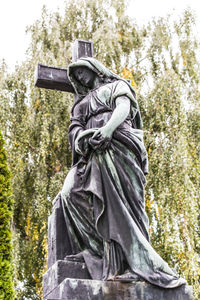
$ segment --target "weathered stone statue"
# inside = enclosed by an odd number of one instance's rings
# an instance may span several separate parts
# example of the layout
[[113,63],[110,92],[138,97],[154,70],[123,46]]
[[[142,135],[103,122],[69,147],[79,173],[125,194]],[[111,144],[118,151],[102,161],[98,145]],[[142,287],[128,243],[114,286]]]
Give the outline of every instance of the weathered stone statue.
[[92,279],[128,282],[136,280],[144,280],[158,286],[166,288],[173,288],[185,284],[185,280],[179,277],[155,251],[149,243],[148,226],[148,219],[145,211],[144,194],[145,176],[148,171],[148,161],[143,139],[142,122],[139,109],[134,90],[127,81],[117,76],[95,59],[87,57],[82,58],[68,66],[68,77],[78,96],[71,113],[71,125],[69,131],[69,137],[73,153],[73,166],[67,176],[61,192],[65,220],[70,234],[70,241],[73,254],[66,257],[67,261],[84,261]]
[[109,300],[150,300],[193,300],[192,288],[185,284],[184,279],[178,277],[154,250],[149,243],[148,228],[148,219],[145,213],[144,196],[145,175],[148,171],[147,156],[142,137],[142,122],[134,91],[127,81],[114,74],[93,58],[93,43],[89,41],[77,40],[73,44],[72,58],[74,62],[66,69],[46,66],[38,64],[35,83],[37,87],[59,90],[76,94],[75,101],[71,114],[72,123],[69,130],[69,136],[73,154],[73,165],[65,181],[63,188],[53,201],[52,213],[48,220],[48,269],[43,278],[43,296],[45,300]]

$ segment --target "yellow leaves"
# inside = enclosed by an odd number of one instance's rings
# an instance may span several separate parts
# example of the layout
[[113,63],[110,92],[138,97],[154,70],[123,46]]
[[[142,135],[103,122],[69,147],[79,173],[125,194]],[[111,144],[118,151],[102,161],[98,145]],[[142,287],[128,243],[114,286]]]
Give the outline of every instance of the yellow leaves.
[[[38,231],[38,230],[37,226],[34,226],[33,236],[33,240],[36,241],[38,241],[39,236]],[[37,245],[36,248],[37,250]]]
[[29,236],[31,224],[31,221],[30,214],[28,214],[26,225],[25,230],[27,236]]
[[33,275],[33,277],[36,283],[36,291],[38,295],[42,295],[42,290],[40,277],[38,275],[37,277],[37,272],[34,272]]
[[118,38],[118,40],[121,42],[123,39],[122,33],[119,31],[117,32]]
[[134,74],[134,70],[133,69],[129,69],[126,67],[125,67],[122,69],[121,76],[126,79],[130,79],[131,81],[132,86],[133,88],[136,87],[136,83],[134,79],[133,72]]
[[162,212],[162,208],[159,206],[157,206],[156,215],[157,220],[158,219]]
[[35,106],[36,111],[40,106],[40,99],[36,99]]
[[61,169],[61,165],[60,164],[55,167],[56,172],[59,172]]
[[187,64],[187,56],[186,55],[182,50],[181,54],[183,61],[183,65],[186,66]]
[[43,248],[46,254],[48,253],[48,243],[47,238],[45,238],[42,243]]
[[47,237],[45,237],[42,242],[42,246],[45,259],[44,270],[44,272],[48,270],[48,242]]
[[167,88],[167,94],[170,95],[171,93],[171,89],[169,88]]
[[178,254],[178,257],[179,261],[182,261],[182,263],[185,258],[185,253],[182,251],[181,250]]
[[146,199],[146,207],[149,209],[151,209],[154,202],[153,200]]
[[136,81],[135,83],[134,79],[131,80],[132,86],[134,89],[136,86]]
[[[36,225],[35,227],[31,221],[31,216],[29,212],[28,214],[26,224],[25,230],[27,237],[30,237],[33,241],[37,241],[39,236],[38,233],[38,229]],[[34,226],[33,235],[32,232],[32,227]],[[37,250],[37,245],[33,248],[36,250]]]
[[22,159],[20,159],[18,163],[19,169],[19,171],[23,171],[24,165],[24,163]]
[[124,78],[131,79],[130,77],[132,77],[132,74],[130,70],[125,67],[122,69],[122,74]]

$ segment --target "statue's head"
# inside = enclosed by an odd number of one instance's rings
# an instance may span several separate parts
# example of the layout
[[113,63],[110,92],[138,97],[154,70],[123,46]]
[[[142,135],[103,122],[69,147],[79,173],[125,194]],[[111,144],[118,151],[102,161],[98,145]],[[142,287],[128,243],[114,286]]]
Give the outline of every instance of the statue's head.
[[77,94],[81,95],[85,95],[86,94],[92,89],[94,89],[101,85],[118,79],[117,75],[114,74],[102,64],[102,63],[95,59],[90,57],[84,57],[73,63],[69,65],[68,72],[68,76]]
[[78,82],[87,88],[91,89],[94,88],[94,83],[96,79],[97,75],[95,72],[88,68],[84,66],[80,66],[75,68],[74,69],[74,76]]

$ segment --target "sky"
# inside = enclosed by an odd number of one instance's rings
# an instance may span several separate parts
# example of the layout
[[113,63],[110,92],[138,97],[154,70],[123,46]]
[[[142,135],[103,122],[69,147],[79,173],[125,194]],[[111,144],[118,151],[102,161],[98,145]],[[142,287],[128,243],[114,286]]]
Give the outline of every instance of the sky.
[[[13,70],[16,64],[22,62],[25,58],[25,53],[29,43],[29,39],[26,33],[26,27],[32,24],[36,20],[40,18],[42,8],[44,4],[49,11],[56,11],[58,8],[61,13],[65,5],[65,0],[1,0],[0,9],[0,36],[1,40],[0,47],[0,61],[4,58],[11,72]],[[129,0],[131,4],[128,14],[137,20],[136,21],[140,24],[148,22],[153,17],[166,16],[169,12],[179,16],[188,6],[194,11],[197,16],[197,23],[200,28],[200,1],[196,0],[144,0]]]

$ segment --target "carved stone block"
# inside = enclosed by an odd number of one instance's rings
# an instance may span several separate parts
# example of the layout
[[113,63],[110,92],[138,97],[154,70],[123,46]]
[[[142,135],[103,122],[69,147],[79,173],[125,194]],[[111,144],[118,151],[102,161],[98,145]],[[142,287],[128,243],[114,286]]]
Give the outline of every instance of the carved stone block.
[[49,268],[47,272],[43,275],[43,296],[45,297],[51,293],[64,279],[68,278],[72,278],[89,279],[91,278],[86,267],[85,263],[75,262],[66,261],[62,260],[58,260],[54,265]]
[[60,195],[58,195],[55,199],[52,214],[49,216],[48,221],[48,268],[49,268],[58,260],[62,260],[67,255],[71,254],[72,252],[69,241],[67,229],[63,213]]
[[145,282],[140,281],[132,283],[111,282],[107,281],[72,279],[66,278],[56,289],[45,298],[43,299],[48,300],[109,300],[193,300],[192,292],[192,288],[184,285],[174,289],[166,289],[157,287]]

